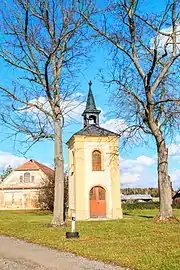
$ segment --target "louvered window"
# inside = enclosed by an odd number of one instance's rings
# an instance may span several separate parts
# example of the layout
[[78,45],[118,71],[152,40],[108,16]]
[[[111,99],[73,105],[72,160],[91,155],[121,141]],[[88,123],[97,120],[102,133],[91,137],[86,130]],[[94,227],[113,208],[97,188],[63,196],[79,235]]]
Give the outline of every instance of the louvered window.
[[95,171],[100,171],[102,170],[101,161],[101,152],[97,150],[95,150],[94,152],[93,150],[92,157],[92,170]]
[[25,183],[29,183],[30,181],[30,173],[24,173],[24,181]]

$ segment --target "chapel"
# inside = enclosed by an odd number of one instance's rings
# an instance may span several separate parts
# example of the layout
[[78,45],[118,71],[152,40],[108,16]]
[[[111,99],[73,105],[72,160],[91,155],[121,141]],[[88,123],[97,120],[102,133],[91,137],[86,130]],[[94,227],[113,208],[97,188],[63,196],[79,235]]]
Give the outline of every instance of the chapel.
[[89,91],[85,109],[82,113],[83,121],[84,125],[83,128],[74,134],[72,136],[67,143],[68,147],[68,160],[69,182],[69,215],[76,214],[76,220],[85,220],[97,218],[117,219],[122,218],[122,212],[120,194],[120,181],[119,158],[118,147],[119,135],[101,127],[100,124],[99,118],[101,111],[97,109],[91,88],[93,83],[89,82]]

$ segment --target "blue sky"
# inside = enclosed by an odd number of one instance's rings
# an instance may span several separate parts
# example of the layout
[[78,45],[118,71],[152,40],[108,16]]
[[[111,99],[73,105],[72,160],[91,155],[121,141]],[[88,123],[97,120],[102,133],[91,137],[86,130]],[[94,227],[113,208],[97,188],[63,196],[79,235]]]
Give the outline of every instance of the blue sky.
[[[125,149],[120,149],[121,182],[123,187],[157,187],[156,164],[156,150],[155,145],[151,139],[149,139],[148,144],[140,145],[131,145]],[[88,83],[90,79],[92,82],[92,90],[95,98],[96,104],[102,111],[101,123],[103,127],[113,129],[117,120],[121,125],[123,123],[123,119],[115,119],[112,117],[114,108],[112,103],[109,105],[109,95],[101,81],[99,74],[99,70],[107,66],[107,51],[98,49],[91,53],[91,61],[87,61],[82,68],[82,74],[79,75],[78,80],[80,83],[78,91],[82,95],[82,99],[85,100],[88,92]],[[15,167],[24,162],[24,157],[19,153],[23,151],[22,143],[15,142],[11,139],[7,139],[7,130],[2,126],[0,126],[0,171],[10,165]],[[175,189],[180,188],[180,138],[177,133],[176,141],[169,146],[169,152],[170,156],[169,161],[169,171],[173,181],[173,186]],[[34,145],[26,155],[26,158],[30,159],[31,158],[51,166],[53,165],[53,142],[47,140]],[[77,108],[76,117],[77,123],[73,123],[63,130],[63,140],[65,164],[67,164],[67,147],[65,143],[72,135],[75,132],[83,127],[81,114],[83,110],[84,103]],[[13,70],[0,62],[1,66],[0,74],[1,82],[6,82],[8,85],[11,78],[16,75],[16,71]],[[166,2],[162,0],[157,1],[153,0],[154,1],[144,1],[148,3],[151,2],[151,5],[147,4],[143,7],[144,11],[156,10]]]

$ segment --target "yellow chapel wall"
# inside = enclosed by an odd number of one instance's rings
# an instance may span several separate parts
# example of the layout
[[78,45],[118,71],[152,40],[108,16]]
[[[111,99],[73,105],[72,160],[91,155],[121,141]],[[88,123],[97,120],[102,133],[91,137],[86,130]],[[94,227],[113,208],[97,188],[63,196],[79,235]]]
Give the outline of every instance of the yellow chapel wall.
[[68,200],[69,212],[69,216],[71,216],[71,212],[75,209],[75,177],[75,172],[74,155],[74,141],[72,140],[68,146]]
[[85,189],[85,156],[84,151],[85,153],[84,141],[84,137],[82,136],[75,136],[74,149],[74,162],[75,168],[74,166],[75,172],[74,178],[75,184],[75,194],[74,192],[76,219],[78,220],[82,220],[86,219],[86,215],[85,202],[86,198],[84,197],[86,196]]
[[[109,143],[106,141],[99,140],[96,136],[93,141],[89,141],[88,137],[85,141],[85,185],[86,199],[85,203],[86,211],[86,219],[90,218],[90,208],[89,193],[92,187],[97,186],[102,186],[106,191],[106,214],[107,218],[111,218],[112,214],[112,194],[111,186],[110,169],[108,165],[109,161],[109,159],[107,153],[109,153]],[[104,168],[100,171],[93,171],[92,168],[92,151],[97,150],[101,151],[102,159],[102,168]]]
[[122,216],[121,198],[120,185],[120,169],[119,158],[118,143],[118,139],[117,137],[110,141],[110,154],[111,152],[110,167],[111,182],[112,194],[112,209],[113,207],[112,218],[115,219],[122,218],[123,214]]
[[[99,137],[74,136],[74,140],[69,144],[69,202],[70,213],[75,207],[76,211],[76,216],[77,220],[82,220],[90,218],[89,193],[90,189],[95,185],[99,185],[105,188],[106,192],[106,204],[107,218],[121,218],[122,214],[120,196],[120,187],[119,156],[117,151],[118,147],[118,138],[110,137]],[[102,155],[104,158],[103,171],[92,171],[92,153],[94,149],[98,149],[102,151]],[[74,153],[74,173],[72,177],[70,174],[70,169],[72,166],[72,150]],[[114,156],[114,151],[116,152]]]

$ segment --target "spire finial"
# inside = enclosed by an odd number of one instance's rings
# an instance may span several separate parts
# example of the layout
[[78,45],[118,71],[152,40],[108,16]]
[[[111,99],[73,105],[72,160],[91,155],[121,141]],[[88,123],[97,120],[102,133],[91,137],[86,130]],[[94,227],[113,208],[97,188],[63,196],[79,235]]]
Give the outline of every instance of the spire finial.
[[92,83],[90,79],[89,84],[89,90],[91,90]]

